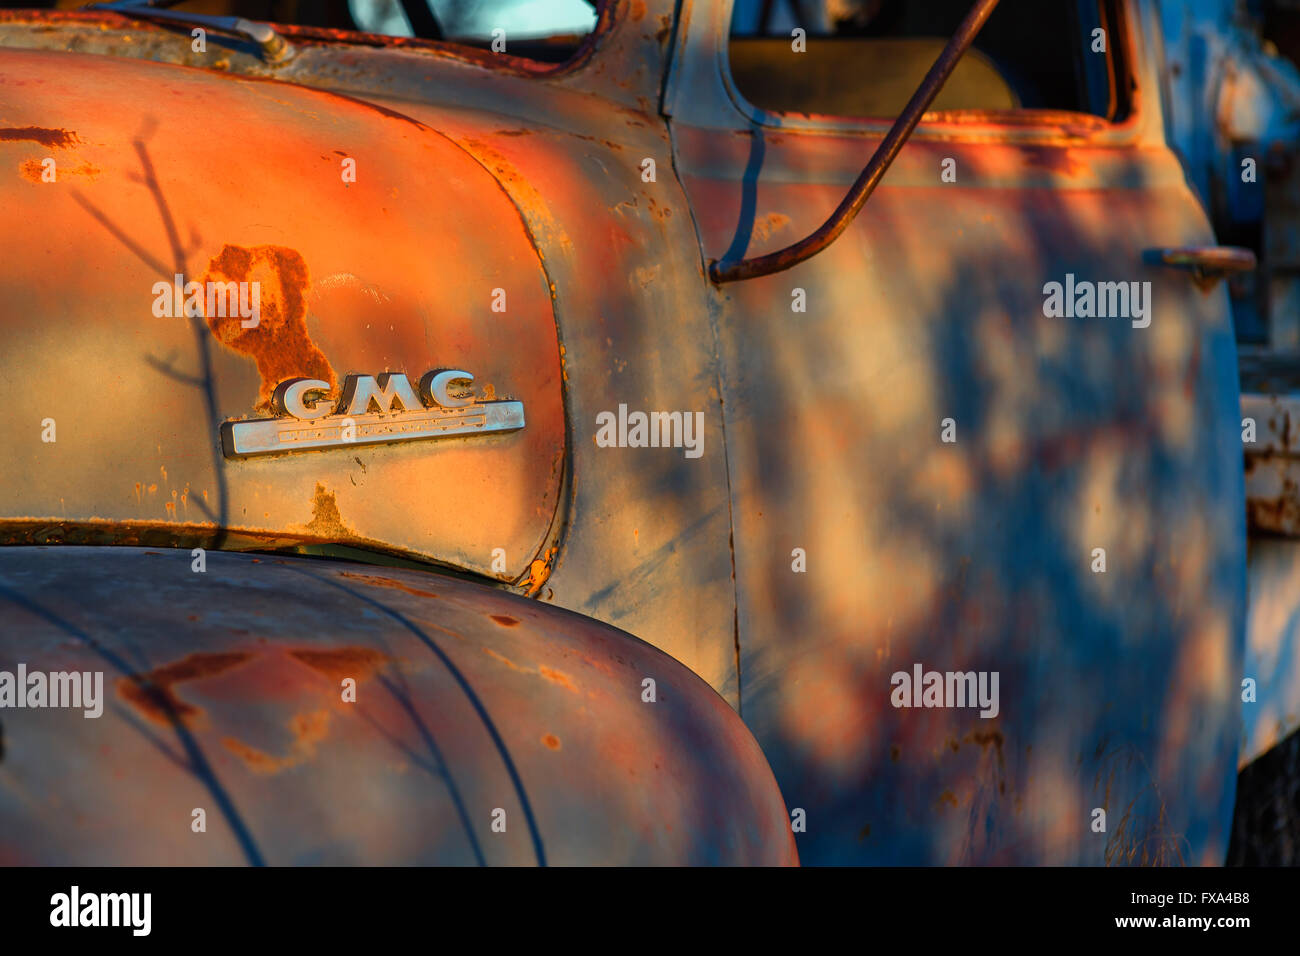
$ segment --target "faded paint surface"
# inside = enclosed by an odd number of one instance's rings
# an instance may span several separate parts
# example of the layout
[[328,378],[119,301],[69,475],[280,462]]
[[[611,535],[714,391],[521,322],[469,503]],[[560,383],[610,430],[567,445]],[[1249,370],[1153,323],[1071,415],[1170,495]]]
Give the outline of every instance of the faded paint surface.
[[[299,559],[209,552],[206,576],[194,575],[188,553],[170,549],[0,548],[0,667],[104,672],[104,716],[87,720],[80,710],[5,709],[0,767],[0,860],[12,864],[114,865],[341,864],[783,864],[797,862],[786,811],[763,754],[727,702],[680,664],[625,632],[482,585],[440,577],[437,596],[414,594],[430,580],[428,573]],[[199,840],[189,830],[194,807],[207,809],[207,836]],[[642,680],[656,680],[656,702],[642,702]],[[341,699],[346,677],[356,681],[356,702]],[[492,813],[505,810],[506,832],[492,832]]]
[[[423,209],[421,223],[439,220],[455,177],[429,185],[423,148],[464,181],[457,210],[481,203],[489,225],[463,218],[438,254],[407,265],[398,289],[435,309],[423,283],[451,282],[458,307],[472,301],[464,261],[486,285],[506,240],[477,231],[520,220],[559,334],[556,393],[563,389],[570,447],[514,465],[521,479],[503,488],[496,463],[440,472],[419,507],[456,509],[469,500],[533,533],[508,550],[512,581],[538,598],[620,626],[678,658],[744,712],[791,806],[809,810],[804,862],[1218,862],[1226,848],[1239,729],[1245,553],[1235,356],[1223,289],[1204,294],[1184,275],[1151,267],[1146,249],[1207,244],[1210,232],[1164,142],[1149,64],[1139,57],[1138,111],[1123,127],[1072,114],[933,114],[850,230],[824,254],[783,275],[714,290],[702,264],[734,246],[752,255],[777,248],[817,226],[870,155],[881,127],[756,116],[730,90],[716,45],[730,14],[727,2],[684,2],[674,35],[669,0],[646,0],[642,18],[615,3],[575,66],[544,70],[426,43],[333,44],[323,31],[290,31],[299,55],[276,67],[229,47],[193,55],[186,37],[103,14],[0,14],[0,43],[141,57],[164,65],[50,54],[50,66],[5,75],[61,82],[71,69],[137,78],[147,94],[183,82],[182,103],[214,102],[210,118],[234,123],[233,105],[300,138],[327,121],[357,134],[345,143],[304,142],[337,168],[339,146],[358,156],[359,180],[397,142],[407,148],[400,197],[352,192],[317,211],[289,181],[265,191],[284,198],[277,219],[249,218],[245,235],[214,235],[196,265],[225,248],[287,247],[302,254],[313,289],[352,299],[352,335],[335,346],[307,319],[311,338],[339,376],[403,351],[371,345],[365,319],[393,286],[321,251],[375,226],[375,209]],[[586,677],[573,661],[506,640],[528,632],[528,604],[496,607],[475,591],[485,635],[475,659],[514,690],[505,707],[551,709],[586,693]],[[306,699],[213,737],[213,752],[261,782],[306,772],[343,724]],[[377,481],[369,458],[343,484],[306,462],[259,487],[274,498],[291,482],[300,522],[398,541],[431,521],[379,522],[395,509]],[[1152,280],[1158,304],[1152,327],[1042,318],[1040,286],[1065,275]],[[939,670],[999,670],[1001,716],[890,708],[889,674],[917,662]],[[595,447],[595,415],[618,407],[704,412],[705,456]],[[72,132],[101,179],[140,170],[126,126],[96,140],[90,114],[4,115],[16,164],[40,155],[30,129]],[[480,310],[450,339],[486,346],[500,364],[479,379],[520,395],[554,343],[528,324],[498,322]],[[164,535],[171,516],[134,507],[119,539],[102,524],[26,520],[7,523],[15,541],[149,542]],[[441,602],[458,581],[354,567],[342,581],[385,602]],[[213,693],[260,667],[310,669],[297,642],[267,664],[260,657],[205,682],[172,681],[169,692],[213,719]],[[519,710],[504,725],[545,759],[589,757],[570,728]],[[166,169],[215,175],[201,222],[228,220],[233,180],[175,146]],[[215,353],[245,415],[263,387],[257,363],[228,349]],[[172,456],[145,450],[154,473],[131,477],[131,495],[148,502],[178,474]],[[424,556],[481,572],[490,558],[460,540],[430,542]],[[229,636],[132,665],[155,671],[194,653],[245,653]],[[230,535],[231,546],[293,538],[293,526],[247,524]],[[58,477],[86,459],[62,444],[67,410],[57,450],[28,442]],[[153,402],[156,386],[136,372],[119,383],[129,408]],[[951,154],[971,188],[936,187],[934,169]],[[134,251],[77,247],[67,261],[128,261]],[[240,79],[239,74],[313,85],[371,104]],[[98,356],[122,353],[121,328],[83,345]],[[279,233],[310,213],[318,247]],[[1100,839],[1087,828],[1095,805],[1111,813],[1111,834]],[[64,266],[84,305],[104,288]],[[87,366],[77,352],[44,366],[56,378]],[[656,110],[671,37],[675,63],[660,117]],[[0,185],[5,202],[38,186],[20,177]],[[1136,50],[1149,4],[1129,5]],[[230,78],[172,68],[221,61]],[[1093,546],[1108,549],[1108,574],[1088,571]],[[942,418],[957,419],[958,444],[937,442]],[[570,801],[566,826],[585,826],[586,801]],[[808,313],[789,312],[793,286],[809,294]],[[809,573],[791,573],[794,547],[807,549]],[[655,159],[657,182],[641,180],[643,159]],[[299,153],[276,144],[277,167]],[[434,336],[448,318],[417,325]]]
[[[464,151],[435,130],[353,100],[297,87],[116,57],[0,48],[0,124],[18,132],[0,145],[0,170],[51,155],[60,170],[86,161],[101,171],[96,178],[63,177],[50,184],[9,175],[0,179],[0,200],[8,225],[0,234],[0,294],[8,363],[0,382],[0,401],[17,420],[56,420],[57,443],[28,428],[12,433],[0,472],[0,537],[9,519],[161,521],[183,537],[215,528],[378,545],[508,580],[519,580],[551,536],[564,478],[564,432],[560,354],[548,283],[525,224],[497,182]],[[339,383],[347,373],[405,372],[413,381],[432,368],[464,368],[476,375],[475,389],[523,401],[528,427],[515,434],[350,448],[230,462],[218,450],[221,421],[266,415],[274,386],[297,375]],[[185,280],[260,283],[260,323],[245,329],[239,317],[156,317],[154,283]],[[317,487],[330,494],[335,521],[320,524]],[[356,182],[343,180],[342,158],[356,159]],[[506,573],[491,569],[494,548],[507,552]],[[507,313],[492,312],[494,289],[504,289]],[[200,128],[224,133],[216,149]],[[48,136],[31,129],[56,118]]]
[[1243,767],[1300,727],[1300,540],[1300,456],[1300,378],[1294,353],[1250,349],[1242,351],[1241,374],[1243,431],[1252,420],[1255,428],[1254,442],[1244,442],[1247,515],[1252,533],[1249,557],[1250,604],[1244,677],[1254,681],[1255,701],[1243,705],[1242,744],[1238,760]]
[[[505,547],[509,578],[529,594],[625,628],[679,658],[738,706],[729,511],[716,359],[704,273],[688,202],[672,171],[672,152],[664,119],[655,112],[669,32],[671,3],[655,0],[640,21],[629,20],[621,3],[601,14],[608,22],[573,65],[555,70],[445,44],[371,38],[365,45],[334,43],[321,31],[292,31],[299,54],[276,67],[211,35],[208,55],[195,54],[186,36],[104,13],[0,11],[0,45],[60,48],[71,42],[88,52],[220,68],[233,75],[184,73],[219,90],[245,74],[328,88],[340,97],[296,93],[288,86],[255,83],[267,110],[296,95],[313,99],[284,122],[307,124],[336,110],[374,113],[376,152],[340,142],[327,147],[337,178],[337,146],[358,157],[359,185],[392,140],[419,139],[420,123],[447,135],[494,177],[538,252],[560,333],[560,373],[573,442],[532,485],[507,484],[477,444],[466,443],[466,463],[480,461],[492,480],[469,484],[446,476],[437,496],[420,495],[420,507],[462,508],[469,487],[493,513],[471,547],[429,541],[423,555],[481,573],[490,573],[490,548]],[[467,339],[477,346],[462,361],[501,397],[523,398],[530,424],[520,435],[535,432],[532,403],[515,377],[534,373],[539,350],[522,338],[513,286],[505,319],[486,311],[489,298],[477,299],[453,340]],[[706,414],[704,457],[693,461],[676,454],[639,454],[594,447],[595,416],[622,403],[640,409],[697,410]],[[316,340],[338,375],[362,370],[350,355],[384,325],[364,326],[380,308],[373,296],[392,293],[340,259],[326,271],[305,254],[314,288],[351,304],[356,332],[335,350]],[[403,535],[427,524],[393,512],[380,482],[358,465],[325,482],[348,526],[365,539],[357,505],[400,520]],[[432,257],[418,244],[407,252],[423,257],[402,281],[419,284],[422,302],[435,298],[434,281],[469,295],[464,252]],[[430,219],[447,218],[445,186],[423,180],[427,160],[411,156],[398,205],[419,201]],[[550,518],[550,543],[562,534],[564,547],[513,544],[489,530],[498,521],[533,524]],[[320,469],[305,455],[277,464],[277,473],[291,464],[309,506]],[[250,415],[261,387],[255,364],[243,359],[239,412]],[[515,273],[490,247],[476,264],[503,277],[474,286],[489,289]],[[389,206],[388,196],[360,196],[346,208],[359,217]],[[60,539],[109,540],[102,528],[59,526]],[[50,522],[10,524],[15,541],[38,541]],[[316,207],[322,185],[311,183],[310,199],[295,200],[305,185],[282,187],[295,209]],[[444,313],[425,321],[437,357]],[[641,182],[641,162],[655,159],[657,182]],[[264,533],[244,525],[226,540],[250,540]],[[556,481],[564,487],[558,511],[549,495]],[[250,244],[285,244],[260,231]],[[367,544],[395,544],[394,528]],[[472,226],[484,243],[496,226]],[[295,522],[306,523],[313,513],[299,505]],[[188,547],[194,537],[177,528],[177,542]],[[146,501],[155,478],[140,476]],[[487,372],[478,358],[486,352],[496,364]],[[351,229],[361,237],[370,227],[358,221]],[[333,242],[333,224],[319,238]],[[486,212],[506,216],[490,201]]]
[[1239,764],[1243,766],[1270,749],[1300,727],[1300,612],[1300,542],[1291,537],[1258,536],[1251,539],[1249,563],[1250,602],[1247,649],[1243,677],[1254,681],[1254,701],[1243,705],[1243,723]]
[[[798,837],[804,863],[1220,863],[1226,853],[1235,782],[1245,603],[1245,536],[1234,340],[1223,289],[1204,294],[1183,274],[1150,266],[1146,249],[1214,242],[1163,135],[1148,69],[1139,58],[1139,98],[1132,118],[1117,126],[1062,117],[930,116],[858,218],[830,249],[788,272],[722,287],[716,299],[735,533],[743,714],[770,759],[788,804],[809,809],[808,833]],[[708,258],[767,253],[820,226],[879,141],[885,125],[757,113],[713,70],[726,5],[695,4],[715,25],[684,39],[667,97],[677,158]],[[1042,286],[1070,272],[1082,279],[1151,281],[1153,324],[1137,330],[1127,321],[1046,318]],[[1001,713],[983,720],[976,709],[904,709],[891,706],[891,675],[920,664],[929,671],[999,671]],[[791,220],[784,237],[751,227],[776,213]],[[959,184],[937,182],[943,158],[956,158]],[[1090,831],[1094,807],[1108,810],[1107,834]],[[792,573],[792,549],[807,551],[807,573]],[[1107,573],[1092,573],[1093,548],[1106,549]],[[955,420],[956,443],[941,442],[941,422]],[[793,289],[804,289],[807,312],[791,311]]]

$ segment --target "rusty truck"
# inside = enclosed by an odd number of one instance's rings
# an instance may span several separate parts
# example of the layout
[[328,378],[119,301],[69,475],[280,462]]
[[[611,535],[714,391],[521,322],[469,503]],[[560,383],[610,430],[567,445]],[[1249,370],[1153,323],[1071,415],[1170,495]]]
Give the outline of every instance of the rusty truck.
[[[1244,393],[1234,302],[1251,302],[1264,251],[1226,234],[1179,138],[1167,25],[1153,0],[799,0],[537,0],[118,0],[0,11],[0,862],[47,864],[1221,864],[1228,855],[1239,771],[1293,735],[1300,710],[1296,551],[1280,504],[1263,551],[1248,550],[1246,454],[1289,502],[1296,435],[1282,389]],[[1215,175],[1258,157],[1257,179],[1231,179],[1235,196],[1281,187],[1247,137]],[[1251,609],[1260,560],[1269,567],[1266,609]]]

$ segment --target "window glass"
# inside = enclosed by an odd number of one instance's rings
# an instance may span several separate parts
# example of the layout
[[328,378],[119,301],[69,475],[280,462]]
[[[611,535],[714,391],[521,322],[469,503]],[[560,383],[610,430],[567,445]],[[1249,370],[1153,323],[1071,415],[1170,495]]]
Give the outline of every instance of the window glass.
[[[487,49],[493,48],[494,30],[504,31],[504,53],[549,62],[565,62],[577,51],[585,36],[594,31],[597,21],[596,0],[176,0],[163,4],[181,12],[240,17],[256,21],[405,37],[437,38]],[[0,0],[0,8],[80,8],[85,0]]]
[[[898,115],[972,5],[972,0],[735,0],[729,49],[730,70],[739,92],[754,105],[773,112],[796,112],[891,119]],[[1095,0],[1002,0],[932,106],[933,110],[1066,110],[1116,119],[1120,107],[1116,94],[1112,3]]]
[[[491,44],[494,29],[505,30],[507,42],[513,37],[532,39],[548,37],[583,36],[595,28],[596,14],[593,4],[583,0],[418,0],[431,6],[445,38]],[[348,0],[349,12],[362,31],[396,36],[412,36],[411,28],[399,0]]]

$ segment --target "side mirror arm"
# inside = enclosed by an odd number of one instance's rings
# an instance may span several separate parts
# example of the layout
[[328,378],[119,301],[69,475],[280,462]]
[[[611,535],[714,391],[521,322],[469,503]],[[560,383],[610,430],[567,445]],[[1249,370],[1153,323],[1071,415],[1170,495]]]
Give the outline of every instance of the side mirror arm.
[[976,0],[963,22],[951,38],[846,195],[824,224],[801,241],[760,257],[730,261],[710,260],[709,278],[717,284],[758,277],[789,269],[822,251],[838,237],[855,217],[886,173],[899,152],[997,5],[1000,0]]

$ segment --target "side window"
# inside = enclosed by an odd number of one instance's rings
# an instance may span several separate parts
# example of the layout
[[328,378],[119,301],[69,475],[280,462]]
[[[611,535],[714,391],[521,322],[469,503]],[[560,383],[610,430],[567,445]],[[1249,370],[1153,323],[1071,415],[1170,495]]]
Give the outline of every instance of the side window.
[[[561,63],[570,59],[597,25],[597,0],[167,0],[160,5],[176,7],[177,11],[236,17],[279,24],[390,36],[436,39],[550,63]],[[0,0],[0,9],[48,6],[71,7],[80,5],[80,0]],[[346,33],[330,39],[348,40]]]
[[[747,101],[767,111],[889,119],[898,115],[972,5],[970,0],[735,0],[729,47],[730,70],[738,91]],[[1107,0],[1002,0],[932,106],[935,111],[975,110],[986,111],[1039,110],[1082,112],[1113,121],[1122,118],[1125,98],[1118,67],[1119,24],[1116,4]]]

